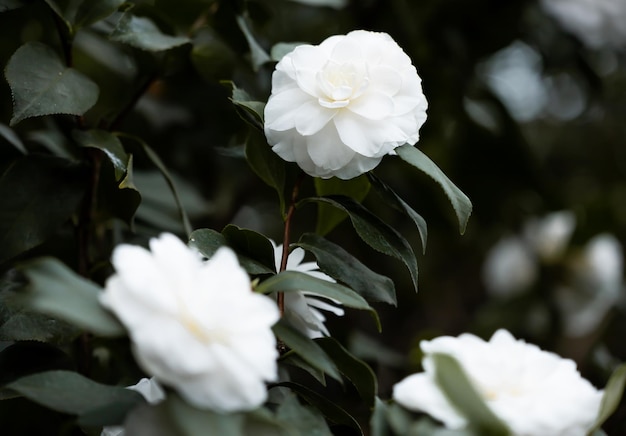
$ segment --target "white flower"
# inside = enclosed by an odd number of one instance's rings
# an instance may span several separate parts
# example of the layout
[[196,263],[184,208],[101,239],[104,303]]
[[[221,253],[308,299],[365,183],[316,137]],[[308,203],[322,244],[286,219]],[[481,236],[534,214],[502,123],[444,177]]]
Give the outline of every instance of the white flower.
[[[318,338],[324,336],[329,336],[329,332],[324,323],[326,319],[324,315],[319,309],[331,312],[339,316],[344,315],[344,309],[323,301],[319,298],[326,298],[312,292],[302,291],[284,293],[284,297],[285,307],[284,318],[289,321],[292,325],[311,338]],[[316,262],[308,262],[302,263],[306,252],[300,247],[296,247],[289,254],[287,261],[286,270],[299,271],[324,280],[334,282],[335,280],[320,271]],[[276,269],[279,270],[281,264],[283,245],[277,245],[271,241],[274,248]],[[333,302],[338,304],[338,302],[331,300]]]
[[564,286],[557,289],[556,302],[562,314],[565,333],[570,336],[582,336],[591,332],[601,323],[607,313],[618,300],[624,288],[623,279],[623,257],[622,246],[614,236],[609,234],[601,234],[592,238],[586,245],[581,256],[573,264],[572,278],[570,286]]
[[340,9],[346,6],[349,0],[290,0],[292,1],[312,6],[326,6],[331,7],[336,9]]
[[498,330],[488,342],[470,334],[463,334],[458,337],[440,337],[430,341],[421,341],[420,346],[425,355],[423,362],[425,372],[411,375],[394,386],[393,397],[402,406],[415,411],[422,411],[443,422],[447,428],[460,429],[467,424],[466,420],[448,401],[436,383],[434,363],[430,355],[434,353],[443,353],[456,358],[487,405],[511,430],[515,436],[584,436],[593,424],[598,413],[603,393],[595,388],[579,374],[573,361],[561,358],[554,353],[543,351],[536,346],[516,339],[506,330]]
[[604,46],[624,47],[626,43],[626,2],[622,0],[541,0],[542,5],[548,14],[552,15],[564,28],[578,37],[587,45],[593,48],[598,48]]
[[279,319],[278,307],[268,297],[252,292],[249,277],[240,266],[234,253],[229,248],[220,248],[209,261],[203,262],[200,256],[171,234],[164,234],[150,241],[150,251],[138,246],[122,245],[114,250],[112,261],[117,273],[107,280],[101,303],[112,310],[127,328],[138,364],[158,381],[175,389],[192,405],[221,412],[253,409],[262,404],[268,395],[264,382],[277,379],[277,360],[276,340],[270,327]]
[[483,278],[486,288],[491,294],[504,297],[509,297],[521,294],[530,288],[538,276],[538,266],[533,254],[521,238],[514,236],[510,236],[501,239],[490,249],[483,265]]
[[[139,392],[149,404],[157,404],[165,399],[165,393],[162,388],[154,378],[143,378],[136,384],[126,388],[132,390]],[[108,426],[103,428],[100,436],[125,436],[124,426]]]
[[557,260],[564,252],[574,231],[576,224],[576,218],[573,212],[569,211],[558,211],[546,215],[540,218],[533,218],[528,220],[524,228],[524,235],[530,246],[537,254],[542,259],[549,262]]
[[283,57],[277,65],[272,78],[272,92],[265,109],[265,135],[274,152],[286,161],[295,162],[308,174],[315,177],[350,179],[375,168],[384,156],[405,143],[413,145],[419,140],[419,129],[426,119],[427,102],[422,91],[421,80],[407,55],[388,34],[358,30],[347,34],[330,37],[317,46],[301,45]]

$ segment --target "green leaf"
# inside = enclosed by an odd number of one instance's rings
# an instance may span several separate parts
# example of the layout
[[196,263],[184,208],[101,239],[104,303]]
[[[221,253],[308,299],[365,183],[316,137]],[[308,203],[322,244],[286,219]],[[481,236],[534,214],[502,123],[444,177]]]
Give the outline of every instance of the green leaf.
[[222,414],[206,410],[197,409],[181,399],[178,395],[172,394],[167,397],[164,404],[180,433],[176,434],[189,436],[200,435],[231,435],[235,436],[239,435],[244,436],[244,431],[245,415],[240,413],[234,413]]
[[[316,193],[319,196],[340,195],[350,197],[357,202],[362,202],[366,197],[370,189],[370,183],[365,175],[360,176],[349,180],[343,180],[335,177],[328,179],[314,178]],[[318,205],[316,233],[323,235],[327,234],[345,219],[348,215],[340,209],[323,203]]]
[[100,287],[78,275],[58,260],[53,258],[42,258],[20,265],[20,271],[30,280],[26,292],[21,296],[25,305],[31,309],[63,320],[101,336],[120,336],[124,334],[125,330],[118,320],[99,303]]
[[66,25],[68,29],[73,32],[73,26],[75,19],[77,11],[80,5],[85,0],[44,0],[48,5],[54,12]]
[[431,356],[436,369],[435,375],[436,381],[446,397],[450,402],[468,421],[470,427],[476,429],[480,434],[487,435],[509,435],[510,431],[504,423],[494,414],[474,388],[461,366],[454,357],[444,354],[435,353]]
[[292,42],[288,43],[282,42],[274,45],[271,49],[270,54],[271,60],[278,62],[287,54],[293,51],[297,47],[301,45],[305,45],[308,43],[302,42]]
[[364,298],[352,290],[342,285],[317,278],[302,272],[288,270],[282,272],[267,279],[262,282],[257,286],[256,290],[261,293],[268,294],[272,292],[290,292],[305,291],[313,293],[336,300],[343,305],[352,308],[364,310],[368,310],[374,317],[380,331],[380,321],[376,312],[367,302]]
[[132,140],[139,144],[145,154],[151,162],[152,162],[162,175],[171,191],[179,210],[180,218],[187,236],[191,235],[192,231],[192,227],[190,221],[172,177],[167,168],[161,159],[151,147],[140,138],[134,136],[118,133],[117,136],[127,138]]
[[4,124],[0,122],[0,136],[2,137],[19,151],[23,154],[27,154],[27,151],[22,141],[12,129]]
[[345,425],[351,427],[359,432],[359,434],[363,435],[363,431],[355,418],[342,408],[330,400],[328,396],[325,396],[308,388],[300,384],[292,382],[282,382],[274,385],[271,387],[285,387],[289,388],[314,407],[321,412],[331,421],[335,423]]
[[598,416],[593,426],[589,432],[590,434],[599,429],[606,420],[617,410],[623,395],[626,384],[626,363],[617,367],[613,372],[605,388]]
[[82,2],[76,11],[75,22],[76,27],[85,27],[109,16],[117,10],[126,0],[104,0],[92,1],[88,0]]
[[23,377],[7,385],[6,387],[41,405],[60,412],[78,415],[80,424],[93,426],[122,424],[126,415],[131,409],[145,401],[141,395],[134,391],[120,387],[104,385],[93,381],[75,372],[59,370],[52,370]]
[[27,4],[25,0],[2,0],[0,3],[0,13],[3,12],[10,10],[19,8]]
[[457,186],[453,184],[443,172],[432,160],[417,148],[408,144],[394,149],[402,159],[425,173],[436,181],[442,188],[451,202],[458,220],[460,233],[464,233],[470,216],[472,211],[472,205],[469,199]]
[[109,36],[110,39],[117,42],[124,43],[143,50],[157,52],[171,49],[191,42],[190,38],[179,36],[172,36],[162,33],[151,19],[144,17],[139,17],[132,15],[128,10],[122,16],[114,29]]
[[422,242],[423,252],[424,254],[426,250],[427,240],[427,224],[423,217],[416,212],[403,200],[386,184],[372,173],[370,171],[367,175],[372,185],[380,196],[384,200],[386,204],[403,213],[411,219],[412,219],[417,227]]
[[325,372],[311,365],[292,350],[291,350],[281,356],[280,362],[291,366],[299,368],[303,370],[309,374],[317,381],[323,386],[326,386]]
[[222,40],[218,34],[208,27],[199,31],[193,41],[193,46],[190,57],[193,65],[200,75],[204,78],[212,82],[231,76],[236,60],[236,56],[232,49]]
[[5,76],[12,91],[14,106],[13,116],[9,125],[14,125],[24,119],[32,117],[55,114],[61,114],[82,115],[96,103],[99,93],[98,86],[90,79],[75,69],[66,67],[53,49],[39,42],[29,42],[20,47],[9,60],[5,70]]
[[125,151],[122,144],[118,138],[110,132],[95,129],[86,131],[76,130],[72,133],[74,140],[83,147],[91,148],[95,148],[103,151],[109,160],[113,165],[115,172],[116,180],[120,180],[126,174],[129,156]]
[[[224,246],[229,246],[229,241],[225,238],[223,234],[211,229],[199,229],[192,232],[189,239],[189,245],[196,248],[204,256],[208,258],[212,257],[219,247]],[[240,264],[250,275],[267,274],[271,274],[276,271],[267,267],[258,261],[248,257],[235,251],[237,255]]]
[[269,239],[260,233],[247,229],[243,229],[237,226],[231,224],[222,229],[222,234],[230,246],[239,254],[256,262],[259,270],[256,274],[260,274],[275,273],[275,258],[273,246]]
[[291,434],[298,435],[327,436],[333,436],[322,414],[317,409],[301,405],[296,396],[292,393],[285,396],[280,403],[276,412],[277,418],[289,426],[292,430]]
[[411,247],[404,237],[394,229],[385,223],[360,204],[349,197],[337,196],[330,196],[328,197],[317,197],[304,199],[299,203],[318,202],[327,203],[348,213],[353,226],[359,237],[373,249],[401,260],[409,270],[415,290],[417,290],[418,269],[415,255]]
[[[56,347],[46,343],[34,341],[22,341],[11,344],[0,352],[0,386],[3,386],[24,376],[49,370],[71,369],[74,365],[73,360],[65,353]],[[16,395],[14,391],[12,395]]]
[[279,197],[279,201],[281,213],[285,212],[285,197],[284,193],[285,187],[286,173],[285,162],[276,154],[272,150],[265,140],[265,137],[252,131],[245,145],[245,155],[248,163],[252,169],[266,184],[275,189]]
[[322,348],[335,364],[343,376],[347,378],[355,387],[368,408],[373,408],[378,388],[376,376],[370,367],[364,362],[353,355],[347,350],[336,340],[330,337],[316,339],[316,343]]
[[370,418],[370,423],[371,436],[388,436],[390,433],[390,428],[387,422],[387,411],[388,405],[381,400],[380,398],[376,397],[373,412]]
[[376,273],[371,270],[352,255],[341,247],[314,233],[304,233],[296,245],[314,254],[320,269],[335,279],[347,285],[368,301],[379,302],[384,302],[395,306],[397,303],[394,283],[390,278]]
[[237,16],[236,19],[238,25],[240,29],[244,35],[248,43],[250,50],[252,65],[254,72],[258,71],[262,65],[266,63],[272,61],[270,57],[260,45],[256,40],[249,27],[246,19],[242,16]]
[[14,162],[0,178],[0,196],[2,203],[0,210],[0,262],[5,261],[39,245],[52,236],[77,209],[87,186],[87,175],[85,168],[59,158],[33,155],[21,158]]
[[221,83],[231,89],[231,95],[230,99],[235,106],[241,109],[239,113],[243,120],[247,122],[258,130],[263,131],[264,129],[264,113],[265,103],[259,101],[255,101],[246,91],[238,87],[231,81],[222,81]]
[[281,320],[272,327],[273,331],[280,340],[309,364],[341,382],[342,378],[336,365],[320,346],[314,341],[293,327],[283,320]]
[[120,180],[115,177],[120,173],[115,171],[113,162],[109,159],[102,162],[97,190],[97,220],[103,222],[112,218],[116,218],[120,219],[127,224],[132,231],[134,228],[134,220],[139,207],[142,203],[142,196],[135,187],[133,181],[133,176],[132,155],[128,155],[128,161],[125,165],[125,176]]

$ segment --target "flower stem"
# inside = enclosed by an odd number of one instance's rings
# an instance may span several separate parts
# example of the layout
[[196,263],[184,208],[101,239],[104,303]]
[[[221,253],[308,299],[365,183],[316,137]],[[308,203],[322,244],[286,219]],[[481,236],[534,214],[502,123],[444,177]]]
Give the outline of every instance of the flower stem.
[[[286,271],[287,263],[289,253],[290,235],[292,218],[296,208],[296,203],[300,186],[304,178],[304,173],[301,172],[296,181],[293,188],[289,208],[285,218],[281,263],[279,272]],[[277,302],[281,317],[284,315],[284,293],[278,291],[277,298]]]

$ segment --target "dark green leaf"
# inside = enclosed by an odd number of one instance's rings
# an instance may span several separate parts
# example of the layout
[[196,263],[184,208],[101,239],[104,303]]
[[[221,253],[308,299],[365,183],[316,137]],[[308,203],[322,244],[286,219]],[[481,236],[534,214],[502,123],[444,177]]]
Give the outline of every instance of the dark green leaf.
[[102,289],[95,284],[79,276],[59,261],[53,258],[42,258],[23,265],[19,268],[29,281],[27,292],[23,294],[24,304],[33,310],[56,317],[101,336],[119,336],[124,334],[125,330],[118,320],[100,304],[98,298]]
[[238,24],[248,43],[250,50],[252,65],[254,71],[258,71],[261,65],[262,65],[272,60],[270,57],[260,45],[256,40],[250,29],[248,25],[245,17],[241,16],[236,16],[237,24]]
[[120,180],[126,173],[129,156],[125,151],[121,142],[116,136],[106,131],[96,129],[84,131],[78,130],[74,131],[72,135],[75,141],[83,147],[95,148],[102,150],[108,159],[114,166],[116,179]]
[[326,337],[315,340],[337,366],[342,375],[346,377],[355,387],[368,408],[373,408],[378,389],[376,376],[370,367],[364,362],[354,356],[347,350],[334,338]]
[[73,26],[75,19],[77,11],[80,5],[85,0],[44,0],[48,5],[54,12],[67,26],[68,30],[73,31]]
[[104,161],[101,166],[97,194],[97,219],[104,221],[113,218],[119,218],[128,225],[132,231],[134,228],[134,219],[139,206],[142,202],[142,197],[138,190],[134,187],[133,178],[132,155],[129,155],[127,164],[125,166],[125,172],[124,178],[120,180],[116,178],[116,172],[113,167],[113,163],[109,160]]
[[467,419],[471,428],[475,429],[484,435],[507,435],[511,433],[507,427],[489,408],[473,386],[462,368],[455,358],[444,354],[433,354],[432,357],[436,370],[435,374],[436,382],[452,405]]
[[348,341],[348,347],[353,354],[361,359],[393,368],[405,368],[407,365],[407,357],[401,353],[373,338],[355,329],[350,335]]
[[342,378],[335,364],[317,343],[291,326],[283,320],[273,326],[273,330],[276,335],[281,341],[308,363],[314,367],[320,369],[330,376],[341,382]]
[[[339,195],[349,197],[360,203],[365,199],[370,189],[370,183],[365,175],[360,176],[349,180],[344,180],[334,177],[329,179],[315,178],[314,181],[317,196],[322,196]],[[316,233],[322,235],[326,235],[347,217],[347,213],[335,207],[321,203],[318,207]]]
[[235,436],[239,435],[244,436],[244,431],[245,415],[238,413],[221,414],[208,410],[200,410],[190,405],[181,399],[178,395],[173,394],[168,396],[164,404],[179,431],[181,436],[210,435],[231,435]]
[[264,129],[264,113],[265,103],[259,101],[255,101],[246,91],[238,87],[231,81],[223,81],[222,84],[229,87],[232,90],[230,99],[236,107],[243,110],[244,114],[240,113],[243,119],[254,127],[261,131]]
[[152,51],[162,51],[171,49],[191,42],[189,38],[180,36],[172,36],[162,33],[151,19],[144,17],[138,17],[133,15],[127,10],[121,17],[115,28],[109,36],[111,40],[127,44],[143,50]]
[[281,214],[285,212],[285,197],[284,193],[286,176],[285,163],[279,156],[275,154],[265,140],[264,136],[252,131],[245,145],[245,155],[248,163],[252,169],[266,184],[275,189],[279,197]]
[[289,351],[281,356],[280,362],[295,367],[299,368],[303,370],[309,374],[317,381],[322,385],[326,387],[326,382],[325,373],[317,368],[313,366],[308,363],[297,354],[293,351]]
[[292,430],[291,434],[297,435],[318,436],[333,436],[323,416],[319,411],[312,407],[302,406],[294,394],[290,394],[285,396],[280,403],[276,413],[279,420],[287,424]]
[[302,398],[326,416],[331,421],[335,423],[345,425],[351,427],[359,432],[359,434],[363,435],[362,430],[356,419],[326,396],[320,394],[300,384],[292,382],[284,382],[272,385],[276,387],[285,387],[289,388],[298,394]]
[[20,47],[13,55],[6,66],[5,75],[13,94],[14,110],[10,124],[14,125],[26,118],[45,115],[60,114],[82,115],[96,103],[99,93],[98,86],[92,81],[77,70],[66,67],[53,49],[39,42],[29,42]]
[[433,161],[416,147],[409,145],[404,145],[395,149],[398,155],[404,160],[418,169],[422,171],[435,180],[442,188],[450,200],[456,214],[459,224],[460,233],[463,234],[472,211],[472,205],[469,199],[457,186],[453,184],[443,172]]
[[22,341],[9,345],[0,352],[0,385],[3,386],[24,376],[48,370],[71,369],[74,364],[69,356],[58,348],[45,343],[34,341]]
[[27,1],[23,0],[3,0],[1,1],[0,2],[0,13],[3,12],[14,9],[16,9],[25,5]]
[[152,162],[162,175],[164,178],[173,195],[179,210],[180,217],[187,236],[189,236],[192,232],[192,227],[187,214],[177,190],[174,181],[167,168],[161,159],[148,144],[138,137],[122,134],[118,134],[118,136],[124,137],[132,140],[139,144],[147,157]]
[[375,403],[373,412],[371,416],[369,424],[370,424],[371,436],[390,436],[390,428],[387,422],[387,411],[388,405],[381,400],[380,398],[376,397],[375,399]]
[[92,1],[88,0],[82,2],[78,8],[75,18],[75,25],[78,27],[85,27],[109,16],[119,8],[126,0],[104,0]]
[[27,150],[21,140],[13,130],[9,127],[4,124],[0,123],[0,135],[8,142],[12,145],[19,151],[24,154],[27,154]]
[[377,192],[387,204],[411,218],[416,225],[422,242],[423,253],[425,253],[427,242],[427,224],[423,217],[416,212],[405,202],[387,185],[380,179],[370,172],[368,175],[370,181]]
[[0,196],[2,203],[0,210],[0,245],[2,249],[0,256],[0,263],[39,245],[53,235],[76,210],[87,186],[87,174],[84,168],[60,158],[37,156],[27,156],[15,161],[0,178]]
[[617,367],[613,372],[605,388],[598,417],[590,431],[590,433],[599,429],[606,420],[617,410],[623,395],[626,384],[626,363]]
[[395,306],[397,303],[394,282],[387,277],[374,272],[349,253],[339,246],[316,234],[306,232],[296,245],[314,254],[321,270],[337,280],[346,284],[368,301],[379,302],[384,302]]
[[336,300],[343,305],[352,308],[370,311],[380,330],[380,321],[376,312],[367,302],[364,298],[352,290],[342,285],[317,278],[302,272],[286,270],[267,279],[260,283],[257,287],[257,291],[261,293],[268,294],[272,292],[290,292],[305,291],[313,293]]
[[204,78],[212,82],[231,76],[236,60],[236,56],[232,49],[214,32],[209,28],[203,28],[195,37],[193,43],[193,48],[191,54],[191,60],[195,68],[200,74]]
[[394,229],[385,223],[360,204],[349,197],[337,196],[305,198],[299,203],[314,202],[312,201],[326,203],[343,210],[348,213],[354,229],[362,240],[375,250],[394,257],[402,261],[409,270],[415,290],[417,290],[418,269],[415,255],[411,247],[404,237]]
[[271,242],[263,235],[252,230],[241,228],[231,224],[226,226],[221,232],[230,246],[239,254],[257,261],[265,270],[258,273],[276,273],[274,249]]
[[[122,424],[125,416],[131,409],[145,401],[139,393],[125,388],[100,384],[74,372],[59,370],[38,373],[23,377],[5,386],[19,393],[32,401],[57,411],[80,416],[79,420],[82,424],[96,426]],[[83,423],[82,417],[87,417]]]

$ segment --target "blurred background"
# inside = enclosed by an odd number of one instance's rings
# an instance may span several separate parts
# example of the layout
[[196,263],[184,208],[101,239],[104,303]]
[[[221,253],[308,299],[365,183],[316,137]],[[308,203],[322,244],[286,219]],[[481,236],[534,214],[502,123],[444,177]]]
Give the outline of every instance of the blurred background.
[[[436,184],[395,157],[386,157],[374,172],[428,221],[429,231],[425,256],[414,223],[384,206],[373,191],[363,203],[408,238],[417,254],[420,273],[417,295],[401,262],[375,252],[360,241],[347,221],[327,235],[377,272],[393,277],[398,295],[398,308],[378,305],[384,332],[378,334],[370,317],[350,311],[342,319],[329,315],[329,331],[372,365],[379,377],[381,398],[390,398],[391,386],[419,366],[419,339],[470,332],[488,338],[497,328],[508,328],[514,335],[576,361],[583,375],[602,387],[616,364],[626,360],[626,306],[623,271],[623,249],[626,239],[626,0],[374,0],[296,1],[282,0],[244,1],[156,0],[136,3],[134,13],[150,17],[166,33],[191,35],[194,43],[154,55],[107,40],[115,16],[77,34],[74,49],[74,64],[100,85],[102,97],[86,117],[88,123],[106,125],[145,138],[172,171],[195,228],[221,229],[230,223],[259,231],[278,241],[283,231],[276,193],[260,181],[242,158],[247,129],[228,99],[230,90],[219,81],[231,80],[257,100],[265,101],[270,91],[272,62],[251,69],[249,44],[243,27],[266,52],[277,42],[318,43],[330,35],[364,29],[388,32],[414,61],[430,105],[418,146],[472,199],[474,210],[465,235],[460,235],[450,203]],[[135,181],[143,199],[136,216],[136,239],[144,239],[165,230],[183,234],[173,197],[147,160],[135,157]],[[14,51],[26,41],[39,40],[58,46],[54,21],[44,1],[25,1],[26,6],[0,14],[0,57],[3,67]],[[14,128],[30,150],[58,154],[65,146],[44,119],[29,119]],[[307,206],[295,216],[294,235],[315,229],[313,206]],[[0,122],[8,125],[12,111],[9,86],[3,80],[0,84]],[[607,434],[626,434],[626,408],[622,407],[606,425]],[[0,165],[4,168],[19,152],[0,136]],[[114,235],[129,233],[126,226],[113,222]],[[302,195],[313,194],[312,180],[305,181]],[[243,15],[245,26],[235,20]]]

